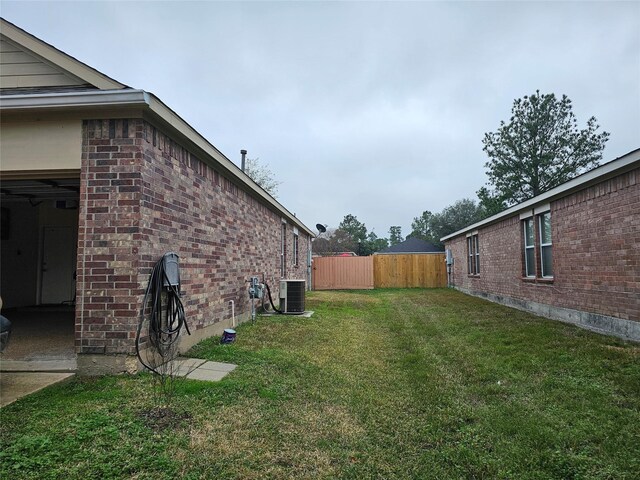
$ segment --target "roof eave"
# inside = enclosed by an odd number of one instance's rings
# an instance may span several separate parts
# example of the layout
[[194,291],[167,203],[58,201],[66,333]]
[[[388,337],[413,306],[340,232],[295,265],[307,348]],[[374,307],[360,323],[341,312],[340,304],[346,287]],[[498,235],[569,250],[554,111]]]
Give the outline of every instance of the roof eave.
[[481,221],[473,224],[439,239],[443,242],[468,232],[497,222],[503,219],[520,213],[541,204],[550,202],[569,195],[577,191],[587,188],[593,184],[635,168],[635,164],[640,164],[640,148],[628,153],[562,184],[548,191]]
[[236,165],[178,115],[152,94],[143,90],[129,89],[122,90],[101,90],[91,91],[37,94],[12,95],[0,96],[0,112],[6,113],[23,111],[44,110],[78,109],[139,107],[148,112],[162,123],[178,133],[203,152],[228,174],[236,180],[247,187],[253,194],[282,214],[285,219],[298,227],[312,237],[316,235],[293,214],[258,185]]

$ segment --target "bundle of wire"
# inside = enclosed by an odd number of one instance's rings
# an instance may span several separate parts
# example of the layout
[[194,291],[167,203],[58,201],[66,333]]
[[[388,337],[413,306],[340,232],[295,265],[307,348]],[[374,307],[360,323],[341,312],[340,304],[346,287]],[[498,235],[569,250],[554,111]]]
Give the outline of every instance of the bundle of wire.
[[[180,299],[180,284],[171,285],[165,270],[164,256],[156,263],[150,276],[141,311],[140,319],[136,335],[136,351],[139,361],[149,370],[157,374],[162,374],[158,369],[173,359],[182,326],[190,336],[190,332],[187,324],[183,305]],[[141,342],[144,337],[142,333],[146,324],[147,352],[152,355],[147,359],[143,358],[141,350]]]

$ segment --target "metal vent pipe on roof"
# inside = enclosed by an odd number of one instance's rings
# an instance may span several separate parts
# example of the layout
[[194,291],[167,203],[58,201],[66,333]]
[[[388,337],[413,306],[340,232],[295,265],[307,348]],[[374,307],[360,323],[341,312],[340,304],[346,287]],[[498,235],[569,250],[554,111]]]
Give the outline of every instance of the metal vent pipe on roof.
[[241,158],[241,168],[242,172],[245,172],[245,162],[246,158],[247,150],[243,149],[240,152],[242,157]]

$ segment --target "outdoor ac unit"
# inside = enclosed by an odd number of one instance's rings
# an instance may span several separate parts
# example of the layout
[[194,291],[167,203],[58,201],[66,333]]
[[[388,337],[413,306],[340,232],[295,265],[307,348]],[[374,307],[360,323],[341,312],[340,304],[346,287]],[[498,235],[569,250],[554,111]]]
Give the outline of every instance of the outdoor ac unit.
[[302,314],[305,310],[305,280],[280,280],[280,308],[283,313]]

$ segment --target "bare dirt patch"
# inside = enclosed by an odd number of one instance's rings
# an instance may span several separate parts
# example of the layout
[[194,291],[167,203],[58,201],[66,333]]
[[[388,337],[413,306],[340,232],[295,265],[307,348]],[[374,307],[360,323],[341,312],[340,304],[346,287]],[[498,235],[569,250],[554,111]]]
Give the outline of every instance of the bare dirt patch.
[[174,430],[182,428],[186,426],[191,418],[191,414],[183,411],[178,411],[169,407],[153,407],[153,408],[140,411],[138,415],[144,422],[147,427],[158,433],[167,430]]

